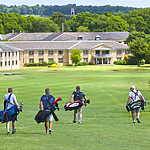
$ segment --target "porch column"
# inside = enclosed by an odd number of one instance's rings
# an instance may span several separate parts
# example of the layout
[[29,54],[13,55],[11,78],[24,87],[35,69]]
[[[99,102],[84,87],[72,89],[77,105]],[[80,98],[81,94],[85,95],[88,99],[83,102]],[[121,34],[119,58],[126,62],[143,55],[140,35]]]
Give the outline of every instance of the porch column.
[[96,65],[97,63],[97,57],[96,59]]
[[109,58],[107,58],[107,64],[109,64]]
[[103,64],[103,57],[102,59],[102,66]]

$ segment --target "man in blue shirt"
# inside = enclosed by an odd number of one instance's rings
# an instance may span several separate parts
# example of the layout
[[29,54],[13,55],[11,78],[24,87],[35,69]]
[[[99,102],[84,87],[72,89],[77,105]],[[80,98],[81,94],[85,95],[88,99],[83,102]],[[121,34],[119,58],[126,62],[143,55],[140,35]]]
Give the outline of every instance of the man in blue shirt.
[[[71,98],[70,99],[70,104],[72,100],[74,97],[74,101],[78,101],[79,99],[81,102],[83,97],[86,101],[85,93],[84,95],[84,93],[80,91],[80,86],[77,86],[76,89],[78,91],[74,91],[72,94]],[[77,110],[79,112],[78,119],[79,123],[81,123],[82,119],[82,107],[82,106],[75,109],[74,110],[74,118],[73,123],[76,123],[77,121]]]
[[[44,110],[45,109],[51,104],[53,104],[54,99],[55,100],[54,96],[50,95],[50,89],[48,88],[46,88],[45,91],[46,94],[41,97],[40,104],[40,110],[42,110],[42,106]],[[48,121],[49,123],[49,134],[51,134],[52,130],[52,126],[53,116],[51,113],[47,118],[45,122],[45,125],[46,133],[48,133]]]

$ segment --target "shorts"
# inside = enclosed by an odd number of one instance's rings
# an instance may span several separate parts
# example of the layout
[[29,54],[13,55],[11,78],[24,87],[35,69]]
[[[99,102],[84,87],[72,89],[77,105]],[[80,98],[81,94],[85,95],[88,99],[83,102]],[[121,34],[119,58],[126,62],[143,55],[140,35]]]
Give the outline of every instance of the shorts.
[[17,114],[12,115],[11,117],[9,117],[8,121],[12,121],[13,122],[17,121]]
[[136,109],[136,113],[140,112],[140,107],[138,108],[136,108],[130,111],[133,113],[135,113],[135,111]]
[[46,121],[53,121],[53,114],[50,114],[46,119]]

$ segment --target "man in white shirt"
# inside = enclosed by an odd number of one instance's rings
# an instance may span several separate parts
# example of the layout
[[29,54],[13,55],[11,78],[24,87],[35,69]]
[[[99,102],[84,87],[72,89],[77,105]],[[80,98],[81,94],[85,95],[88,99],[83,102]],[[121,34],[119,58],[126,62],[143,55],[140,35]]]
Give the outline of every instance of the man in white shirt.
[[[145,103],[145,100],[140,91],[136,90],[135,87],[136,86],[131,86],[130,88],[131,92],[130,90],[129,95],[126,106],[128,106],[128,105],[131,99],[131,102],[135,102],[139,100],[140,100],[140,97]],[[140,107],[136,107],[138,108],[135,108],[131,110],[132,114],[133,123],[135,123],[135,110],[136,112],[137,118],[137,122],[140,123],[139,117],[140,115]]]
[[[4,95],[5,100],[6,104],[5,109],[8,109],[15,105],[17,105],[18,107],[18,105],[15,94],[13,94],[13,89],[12,88],[8,88],[8,93]],[[15,122],[17,119],[17,115],[16,115],[14,116],[13,116],[10,118],[12,122],[12,134],[15,134],[16,131],[15,126]],[[7,135],[10,135],[9,128],[10,121],[8,121],[7,123],[6,121]]]

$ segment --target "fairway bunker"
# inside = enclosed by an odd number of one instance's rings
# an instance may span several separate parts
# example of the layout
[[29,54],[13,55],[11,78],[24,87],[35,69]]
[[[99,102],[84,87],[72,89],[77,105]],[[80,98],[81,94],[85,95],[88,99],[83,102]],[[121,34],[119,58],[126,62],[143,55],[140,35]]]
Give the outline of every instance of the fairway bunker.
[[13,75],[17,75],[22,76],[22,74],[18,74],[8,73],[3,73],[0,75],[12,76]]

